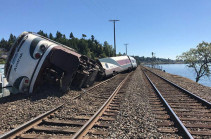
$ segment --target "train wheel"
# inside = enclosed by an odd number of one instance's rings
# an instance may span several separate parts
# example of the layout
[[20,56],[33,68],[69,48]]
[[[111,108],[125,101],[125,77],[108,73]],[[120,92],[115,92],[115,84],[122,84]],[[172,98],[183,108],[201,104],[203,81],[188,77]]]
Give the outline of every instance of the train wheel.
[[118,73],[115,71],[113,71],[113,76],[117,75]]

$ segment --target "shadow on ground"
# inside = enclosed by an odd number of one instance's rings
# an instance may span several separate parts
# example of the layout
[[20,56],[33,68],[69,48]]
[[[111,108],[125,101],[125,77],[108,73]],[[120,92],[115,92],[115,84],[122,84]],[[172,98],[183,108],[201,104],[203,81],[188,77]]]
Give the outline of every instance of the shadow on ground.
[[59,97],[63,96],[65,93],[61,91],[59,87],[58,86],[48,85],[44,85],[38,89],[31,94],[26,94],[22,93],[12,94],[9,96],[0,98],[0,104],[3,104],[8,102],[12,102],[24,99],[29,99],[31,101],[36,101],[41,99],[45,99],[50,96]]

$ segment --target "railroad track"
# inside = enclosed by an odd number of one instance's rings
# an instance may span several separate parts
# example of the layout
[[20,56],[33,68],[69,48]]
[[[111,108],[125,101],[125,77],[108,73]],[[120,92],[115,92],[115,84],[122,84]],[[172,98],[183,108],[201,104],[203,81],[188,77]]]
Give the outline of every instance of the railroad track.
[[156,93],[150,95],[149,100],[153,107],[153,111],[156,115],[155,118],[160,122],[157,122],[158,129],[161,133],[168,134],[179,134],[179,137],[190,138],[211,138],[211,104],[205,100],[184,89],[162,77],[147,69],[142,69],[150,83],[153,87]]
[[99,83],[93,86],[88,88],[88,89],[82,91],[84,92],[74,97],[73,100],[80,98],[86,93],[98,87],[101,87],[99,86],[107,83],[116,77],[116,76],[111,77],[113,78],[106,79],[106,80]]
[[26,139],[33,138],[57,138],[55,139],[62,138],[102,138],[106,136],[108,134],[107,129],[110,125],[109,122],[114,121],[119,108],[120,101],[120,97],[121,97],[123,92],[119,91],[128,78],[130,74],[128,74],[121,82],[116,88],[114,92],[108,96],[106,101],[105,102],[94,114],[92,113],[87,113],[81,114],[76,116],[63,119],[58,119],[55,115],[61,111],[61,109],[64,109],[64,104],[61,105],[57,107],[52,110],[45,113],[26,123],[17,128],[14,129],[0,136],[0,139],[13,138],[28,138]]

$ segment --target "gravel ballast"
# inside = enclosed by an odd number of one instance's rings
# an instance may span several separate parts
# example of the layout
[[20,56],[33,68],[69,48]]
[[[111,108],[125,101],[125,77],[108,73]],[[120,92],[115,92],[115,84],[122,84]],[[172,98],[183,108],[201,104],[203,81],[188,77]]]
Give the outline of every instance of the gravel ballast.
[[101,105],[104,101],[94,98],[93,96],[97,97],[103,94],[103,92],[113,92],[118,84],[122,81],[127,74],[118,74],[115,78],[111,80],[107,83],[102,85],[96,89],[91,90],[90,92],[86,92],[80,99],[73,100],[73,98],[84,92],[82,91],[70,91],[65,94],[61,92],[58,88],[50,86],[46,86],[40,91],[29,96],[22,94],[18,94],[4,98],[0,98],[0,130],[1,134],[2,134],[32,119],[37,116],[62,104],[65,103],[64,107],[55,115],[62,118],[65,117],[70,117],[82,113],[87,113],[89,112],[94,113]]
[[210,102],[211,102],[211,87],[208,87],[195,82],[196,81],[191,80],[187,78],[176,75],[170,74],[157,69],[153,69],[151,68],[149,69],[161,76],[173,82],[174,83],[175,83],[187,90]]
[[155,125],[154,114],[152,114],[151,110],[151,106],[149,105],[148,94],[147,96],[149,90],[146,86],[146,85],[143,79],[143,75],[141,71],[139,66],[129,81],[127,81],[128,83],[126,91],[125,96],[122,100],[121,106],[120,107],[120,111],[117,116],[116,120],[111,127],[109,132],[110,132],[109,138],[156,138],[162,136],[157,132],[157,128]]
[[[23,94],[18,94],[11,97],[3,98],[0,99],[0,135],[35,117],[61,104],[66,103],[63,109],[59,113],[54,116],[58,117],[62,117],[62,115],[66,117],[88,112],[92,113],[98,109],[103,102],[102,100],[98,103],[97,101],[95,104],[96,98],[91,98],[94,97],[101,96],[102,92],[113,91],[120,80],[127,75],[119,75],[112,80],[107,84],[103,84],[104,87],[100,89],[94,89],[92,93],[88,93],[82,96],[80,99],[72,100],[74,97],[83,92],[84,91],[71,91],[65,94],[61,92],[58,88],[48,87],[41,92],[38,93],[31,96],[27,96]],[[149,102],[149,98],[148,94],[152,92],[144,79],[144,75],[139,66],[126,83],[122,89],[125,92],[120,105],[120,110],[116,118],[117,120],[112,123],[109,129],[109,134],[108,138],[164,138],[163,134],[158,131],[156,124],[155,114],[153,114],[151,106]],[[206,87],[186,78],[181,77],[176,75],[169,74],[156,69],[152,69],[153,71],[167,79],[177,84],[210,102],[211,102],[211,87]]]

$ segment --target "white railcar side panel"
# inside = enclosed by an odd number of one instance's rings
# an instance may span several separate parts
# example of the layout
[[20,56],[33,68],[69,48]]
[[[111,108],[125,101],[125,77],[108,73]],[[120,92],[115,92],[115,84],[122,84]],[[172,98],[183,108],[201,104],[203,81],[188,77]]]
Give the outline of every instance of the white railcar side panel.
[[109,57],[112,59],[116,61],[128,59],[128,56],[119,56],[115,57]]
[[115,72],[118,72],[122,70],[121,67],[118,66],[110,63],[102,62],[101,63],[101,64],[105,70],[105,72],[106,76],[110,76],[111,75]]
[[[17,47],[16,50],[15,54],[12,60],[11,61],[12,68],[10,72],[9,80],[12,85],[15,81],[15,80],[21,76],[27,76],[30,80],[36,65],[38,61],[31,58],[29,51],[31,42],[37,36],[32,35],[28,35],[28,37],[22,45],[18,53],[17,51],[20,46]],[[25,68],[26,66],[27,64],[27,68]]]
[[136,58],[134,58],[130,56],[129,57],[133,66],[133,68],[136,68],[137,67],[137,63],[135,59]]
[[29,93],[32,93],[33,92],[33,88],[37,77],[39,73],[41,67],[46,57],[52,49],[52,48],[56,46],[57,45],[51,45],[46,51],[42,57],[39,63],[39,65],[38,65],[33,77],[31,80],[31,85],[30,86]]

